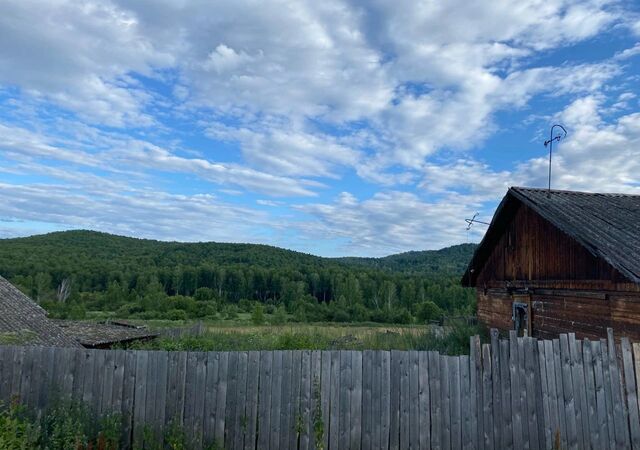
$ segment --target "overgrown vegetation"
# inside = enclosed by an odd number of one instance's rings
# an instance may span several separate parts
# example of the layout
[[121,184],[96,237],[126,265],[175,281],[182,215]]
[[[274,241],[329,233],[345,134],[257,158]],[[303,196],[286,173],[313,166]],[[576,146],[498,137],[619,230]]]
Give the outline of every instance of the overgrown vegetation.
[[474,244],[465,244],[437,251],[413,252],[381,258],[323,258],[263,245],[203,243],[174,243],[128,238],[87,231],[70,231],[26,238],[0,240],[0,272],[42,305],[56,318],[108,317],[181,320],[198,318],[212,320],[233,320],[241,313],[252,314],[255,323],[292,321],[303,322],[336,322],[425,323],[445,315],[466,315],[475,310],[473,292],[460,286],[459,279],[474,249]]
[[89,413],[87,408],[81,403],[69,401],[55,400],[51,405],[39,418],[15,401],[6,408],[0,405],[0,450],[6,450],[38,449],[59,450],[75,449],[80,450],[88,449],[103,450],[115,450],[120,448],[120,436],[122,425],[121,417],[117,415],[108,415],[98,420]]
[[435,350],[445,354],[456,355],[469,353],[469,337],[477,334],[486,337],[486,333],[482,326],[468,324],[463,321],[449,321],[444,327],[435,326],[425,327],[382,327],[371,326],[339,327],[328,324],[299,325],[279,327],[217,328],[207,331],[202,336],[186,336],[179,338],[161,338],[151,341],[134,344],[133,348],[178,351],[212,351],[295,350],[303,349],[314,350],[363,350],[367,349],[380,350]]

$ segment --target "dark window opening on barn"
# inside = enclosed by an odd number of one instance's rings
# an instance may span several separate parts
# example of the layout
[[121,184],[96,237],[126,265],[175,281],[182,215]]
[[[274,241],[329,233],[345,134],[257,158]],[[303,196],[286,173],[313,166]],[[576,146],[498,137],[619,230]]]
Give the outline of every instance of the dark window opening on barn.
[[512,317],[514,329],[516,332],[517,336],[524,336],[528,329],[528,305],[523,303],[515,302],[513,304],[513,310]]

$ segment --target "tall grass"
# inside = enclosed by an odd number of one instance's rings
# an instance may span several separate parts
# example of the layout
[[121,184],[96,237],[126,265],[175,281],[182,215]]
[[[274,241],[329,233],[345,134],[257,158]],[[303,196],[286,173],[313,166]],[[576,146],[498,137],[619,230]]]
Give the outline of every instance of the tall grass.
[[160,338],[154,341],[137,344],[135,348],[146,349],[159,349],[173,351],[239,351],[262,350],[433,350],[449,355],[469,354],[469,337],[478,334],[484,339],[487,332],[480,326],[455,321],[445,327],[426,326],[421,329],[412,328],[407,330],[399,329],[308,327],[297,327],[293,328],[281,327],[256,328],[234,332],[230,330],[208,331],[200,336],[187,336],[179,338]]

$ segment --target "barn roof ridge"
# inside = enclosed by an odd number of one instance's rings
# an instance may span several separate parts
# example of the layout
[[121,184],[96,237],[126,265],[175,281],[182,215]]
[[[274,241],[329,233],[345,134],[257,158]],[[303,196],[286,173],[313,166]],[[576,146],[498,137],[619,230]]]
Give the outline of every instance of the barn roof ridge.
[[515,186],[509,189],[496,210],[488,230],[475,252],[463,277],[462,284],[466,286],[473,286],[479,269],[485,262],[513,209],[509,207],[512,198],[526,205],[566,234],[573,238],[595,256],[604,260],[632,282],[640,284],[640,195],[541,189]]

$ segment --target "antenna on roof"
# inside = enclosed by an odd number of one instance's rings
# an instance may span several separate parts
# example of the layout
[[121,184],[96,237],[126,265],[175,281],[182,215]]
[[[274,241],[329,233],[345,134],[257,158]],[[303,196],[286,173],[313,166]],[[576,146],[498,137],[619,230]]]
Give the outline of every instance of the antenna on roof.
[[[567,131],[562,125],[558,124],[554,124],[551,128],[550,133],[550,139],[545,141],[544,144],[545,147],[549,146],[549,159],[548,182],[548,192],[547,196],[550,197],[551,185],[551,173],[552,151],[553,141],[558,141],[562,138],[565,138],[567,135]],[[553,132],[555,127],[558,127],[565,133],[561,135],[559,134],[554,137]]]
[[479,213],[475,213],[473,217],[470,219],[465,219],[465,220],[467,223],[468,224],[466,229],[467,231],[470,230],[470,229],[474,223],[478,223],[486,225],[490,225],[489,223],[477,220],[476,221],[476,217],[480,214]]

